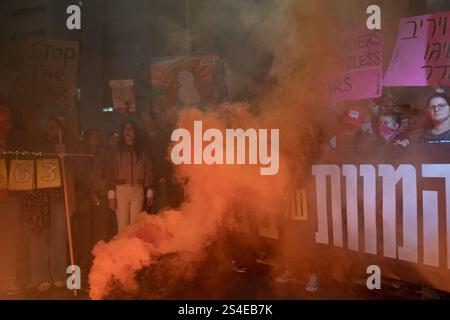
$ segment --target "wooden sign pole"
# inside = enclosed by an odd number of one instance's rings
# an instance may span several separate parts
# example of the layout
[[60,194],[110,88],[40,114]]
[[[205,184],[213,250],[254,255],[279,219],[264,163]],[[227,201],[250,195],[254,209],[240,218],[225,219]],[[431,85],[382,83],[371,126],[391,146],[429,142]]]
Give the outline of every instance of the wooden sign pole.
[[[67,236],[69,247],[69,251],[71,267],[75,265],[75,263],[73,245],[72,238],[71,221],[70,214],[69,209],[70,211],[68,196],[68,191],[66,179],[65,162],[65,154],[59,154],[59,156],[61,164],[61,170],[63,186],[64,194],[65,210],[66,222]],[[74,297],[78,296],[77,295],[77,290],[75,287],[73,290]],[[73,268],[71,272],[74,272]]]

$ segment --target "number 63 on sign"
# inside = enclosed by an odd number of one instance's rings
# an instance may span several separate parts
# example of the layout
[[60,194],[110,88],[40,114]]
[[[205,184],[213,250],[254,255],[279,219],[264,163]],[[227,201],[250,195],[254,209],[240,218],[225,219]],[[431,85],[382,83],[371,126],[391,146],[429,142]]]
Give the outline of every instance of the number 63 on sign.
[[[11,160],[9,168],[9,176],[8,174],[6,164],[6,162],[3,158],[0,162],[0,189],[5,189],[21,191],[22,190],[31,190],[36,187],[39,188],[52,188],[61,186],[61,179],[59,161],[58,159],[21,160]],[[36,174],[36,180],[35,177],[35,172]]]

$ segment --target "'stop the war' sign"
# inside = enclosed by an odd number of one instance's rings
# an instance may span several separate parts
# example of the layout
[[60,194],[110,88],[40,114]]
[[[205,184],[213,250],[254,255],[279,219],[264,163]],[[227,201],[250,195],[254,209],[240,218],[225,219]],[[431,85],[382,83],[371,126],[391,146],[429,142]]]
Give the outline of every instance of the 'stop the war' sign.
[[396,46],[392,56],[390,65],[385,74],[383,85],[388,86],[443,86],[450,85],[450,12],[439,13],[413,17],[401,18],[400,23]]
[[57,40],[47,38],[31,37],[26,40],[25,48],[23,52],[25,53],[21,81],[23,90],[33,96],[36,102],[44,104],[52,104],[73,105],[77,74],[79,49],[78,42]]
[[366,28],[357,28],[344,32],[337,48],[338,55],[333,60],[337,61],[337,74],[330,84],[331,94],[333,101],[353,100],[379,97],[382,93],[382,47],[381,34],[380,30],[369,30]]

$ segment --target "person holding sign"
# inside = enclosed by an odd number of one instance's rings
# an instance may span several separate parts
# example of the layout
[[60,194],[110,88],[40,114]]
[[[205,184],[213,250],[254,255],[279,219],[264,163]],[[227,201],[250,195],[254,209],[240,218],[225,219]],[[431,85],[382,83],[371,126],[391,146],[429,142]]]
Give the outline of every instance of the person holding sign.
[[[27,193],[25,197],[25,213],[24,222],[27,233],[27,240],[30,257],[30,273],[31,277],[29,287],[36,288],[41,292],[49,290],[52,284],[57,288],[62,288],[66,286],[67,250],[66,223],[64,200],[64,194],[61,187],[53,188],[49,186],[47,188],[35,189]],[[32,146],[36,151],[50,153],[58,153],[65,152],[67,147],[65,142],[69,140],[67,136],[63,120],[55,116],[51,116],[47,122],[45,134],[40,143]],[[59,175],[58,171],[55,175],[55,177]]]
[[[20,231],[19,224],[20,200],[12,195],[6,190],[7,184],[6,160],[0,154],[0,160],[3,164],[0,169],[0,258],[0,263],[5,271],[5,277],[0,277],[0,282],[2,286],[2,291],[7,295],[12,295],[19,294],[21,291],[17,284],[16,273],[16,264],[18,248],[19,232]],[[9,109],[7,107],[0,105],[0,152],[7,151],[8,144],[7,141],[11,127],[11,118]]]
[[[150,156],[145,151],[139,129],[134,122],[128,121],[122,125],[119,139],[118,148],[112,152],[110,159],[108,172],[109,180],[108,197],[110,210],[115,210],[118,228],[118,233],[121,233],[127,226],[133,222],[139,213],[143,211],[144,197],[144,193],[146,188],[152,185],[152,164]],[[148,189],[146,193],[147,208],[151,208],[153,204],[153,189]]]

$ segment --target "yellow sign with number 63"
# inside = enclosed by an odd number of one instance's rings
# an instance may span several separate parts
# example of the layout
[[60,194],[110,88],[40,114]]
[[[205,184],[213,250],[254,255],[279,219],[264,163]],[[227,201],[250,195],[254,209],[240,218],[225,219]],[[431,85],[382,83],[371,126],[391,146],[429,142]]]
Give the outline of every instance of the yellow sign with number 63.
[[42,160],[36,160],[37,182],[37,188],[53,188],[61,186],[61,179],[59,165],[59,159],[44,159]]

